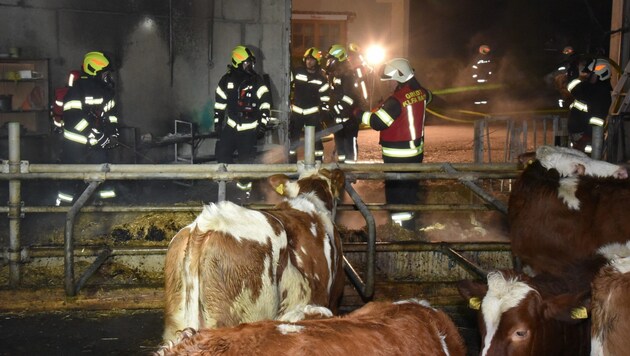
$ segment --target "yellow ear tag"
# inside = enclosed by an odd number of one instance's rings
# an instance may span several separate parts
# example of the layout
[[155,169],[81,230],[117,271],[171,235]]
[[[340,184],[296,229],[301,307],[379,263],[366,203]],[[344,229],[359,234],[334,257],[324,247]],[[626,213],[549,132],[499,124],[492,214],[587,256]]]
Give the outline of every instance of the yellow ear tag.
[[480,299],[476,297],[473,297],[469,299],[469,308],[476,310],[479,310],[481,305],[481,301]]
[[582,306],[583,307],[580,307],[572,309],[571,314],[571,318],[574,319],[587,319],[588,317],[588,312],[586,308]]
[[284,191],[284,186],[285,185],[282,184],[278,185],[275,189],[275,190],[278,194],[283,195]]

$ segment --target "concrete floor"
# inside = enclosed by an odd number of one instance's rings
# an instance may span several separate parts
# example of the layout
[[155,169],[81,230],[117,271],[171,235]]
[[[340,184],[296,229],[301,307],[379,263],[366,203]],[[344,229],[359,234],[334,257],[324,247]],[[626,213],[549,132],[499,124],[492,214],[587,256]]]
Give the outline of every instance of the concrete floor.
[[[104,312],[86,311],[68,311],[52,313],[20,314],[0,314],[0,355],[25,355],[32,356],[45,355],[49,356],[56,355],[64,356],[85,354],[98,355],[148,355],[155,351],[161,342],[162,324],[162,311],[158,309],[150,310],[135,310]],[[468,311],[457,308],[446,310],[458,326],[468,348],[468,355],[478,355],[479,338],[475,325],[475,316]]]

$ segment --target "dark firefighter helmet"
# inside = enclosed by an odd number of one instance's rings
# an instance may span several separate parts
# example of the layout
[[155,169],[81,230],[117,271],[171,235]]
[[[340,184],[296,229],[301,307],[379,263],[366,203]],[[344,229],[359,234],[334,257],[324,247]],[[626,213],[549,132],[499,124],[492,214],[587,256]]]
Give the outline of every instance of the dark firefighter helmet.
[[610,63],[606,60],[601,58],[597,58],[592,60],[587,66],[588,71],[595,73],[598,77],[600,81],[604,81],[611,78],[611,68]]

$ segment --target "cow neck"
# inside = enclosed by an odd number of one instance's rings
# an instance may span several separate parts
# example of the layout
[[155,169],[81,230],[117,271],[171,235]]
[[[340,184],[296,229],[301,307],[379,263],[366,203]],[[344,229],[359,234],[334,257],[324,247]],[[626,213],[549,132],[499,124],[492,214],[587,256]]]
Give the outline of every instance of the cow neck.
[[[327,207],[325,202],[323,202],[321,198],[314,192],[304,193],[300,194],[296,197],[289,200],[290,203],[295,200],[302,199],[307,201],[313,205],[317,213],[325,213],[331,216],[331,211]],[[290,205],[295,208],[293,204]]]
[[269,212],[262,210],[260,210],[260,212],[269,216],[273,218],[279,223],[282,228],[282,229],[286,231],[285,227],[282,221],[277,217]]

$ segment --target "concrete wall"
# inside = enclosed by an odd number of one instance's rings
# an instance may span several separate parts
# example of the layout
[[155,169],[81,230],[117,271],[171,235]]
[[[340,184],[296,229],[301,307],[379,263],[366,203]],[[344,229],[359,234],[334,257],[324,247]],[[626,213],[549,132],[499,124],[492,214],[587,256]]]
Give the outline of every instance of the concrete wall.
[[139,135],[145,133],[161,136],[173,131],[173,120],[181,118],[192,120],[203,130],[210,130],[215,87],[229,62],[231,49],[238,44],[250,46],[258,57],[257,72],[270,75],[275,110],[288,101],[288,22],[290,11],[290,0],[114,0],[97,2],[78,0],[0,0],[0,53],[6,53],[10,47],[20,47],[22,58],[50,58],[51,88],[62,86],[69,70],[80,67],[83,56],[87,51],[100,50],[112,54],[117,71],[118,95],[123,125],[136,127]]

